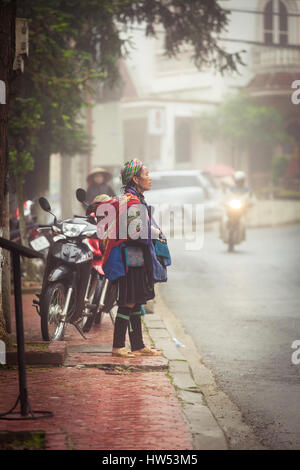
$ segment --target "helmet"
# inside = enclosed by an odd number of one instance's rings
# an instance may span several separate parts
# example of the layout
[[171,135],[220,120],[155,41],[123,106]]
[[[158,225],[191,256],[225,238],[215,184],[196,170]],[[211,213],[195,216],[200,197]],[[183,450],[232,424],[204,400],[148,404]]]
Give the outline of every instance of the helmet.
[[234,178],[235,182],[244,182],[246,178],[246,176],[244,172],[242,171],[236,171],[234,175]]

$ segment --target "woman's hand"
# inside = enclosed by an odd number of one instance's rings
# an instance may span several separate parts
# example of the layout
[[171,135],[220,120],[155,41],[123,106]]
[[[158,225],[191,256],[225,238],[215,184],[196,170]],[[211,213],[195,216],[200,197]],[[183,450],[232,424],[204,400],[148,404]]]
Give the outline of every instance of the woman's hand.
[[151,226],[151,238],[154,239],[158,239],[162,233],[160,229],[158,229],[152,225]]

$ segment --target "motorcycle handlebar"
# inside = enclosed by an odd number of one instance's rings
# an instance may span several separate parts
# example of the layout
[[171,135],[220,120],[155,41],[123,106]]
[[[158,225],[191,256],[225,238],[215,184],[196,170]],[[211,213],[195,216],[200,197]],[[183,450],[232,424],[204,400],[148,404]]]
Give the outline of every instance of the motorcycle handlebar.
[[40,224],[39,223],[38,228],[50,228],[53,226],[49,225]]

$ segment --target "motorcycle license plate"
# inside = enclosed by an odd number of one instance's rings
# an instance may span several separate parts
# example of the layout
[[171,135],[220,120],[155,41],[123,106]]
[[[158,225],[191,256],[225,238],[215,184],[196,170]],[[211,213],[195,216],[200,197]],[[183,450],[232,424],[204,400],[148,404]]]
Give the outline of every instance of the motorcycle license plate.
[[45,236],[41,236],[31,241],[30,243],[33,249],[37,251],[41,251],[49,247],[51,245]]

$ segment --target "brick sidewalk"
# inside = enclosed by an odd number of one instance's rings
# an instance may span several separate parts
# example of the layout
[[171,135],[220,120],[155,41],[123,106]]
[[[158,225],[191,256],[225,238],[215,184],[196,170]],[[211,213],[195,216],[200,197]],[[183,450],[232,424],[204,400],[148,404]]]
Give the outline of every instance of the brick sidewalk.
[[[43,430],[46,434],[46,449],[131,450],[176,450],[193,449],[190,432],[183,415],[182,408],[166,371],[167,363],[165,357],[151,358],[113,358],[109,352],[99,353],[70,352],[67,356],[64,366],[47,368],[38,366],[28,368],[27,373],[28,395],[33,410],[49,410],[54,413],[54,417],[33,421],[0,421],[0,431]],[[102,324],[94,327],[84,340],[72,326],[68,326],[65,338],[66,345],[73,347],[85,345],[105,345],[111,348],[113,328],[109,315],[105,315]],[[12,407],[18,395],[18,371],[11,369],[0,369],[0,413],[6,411]],[[39,317],[31,305],[33,294],[24,294],[23,299],[24,322],[27,340],[41,341]],[[148,345],[150,340],[145,333]],[[104,364],[110,365],[105,369]]]

